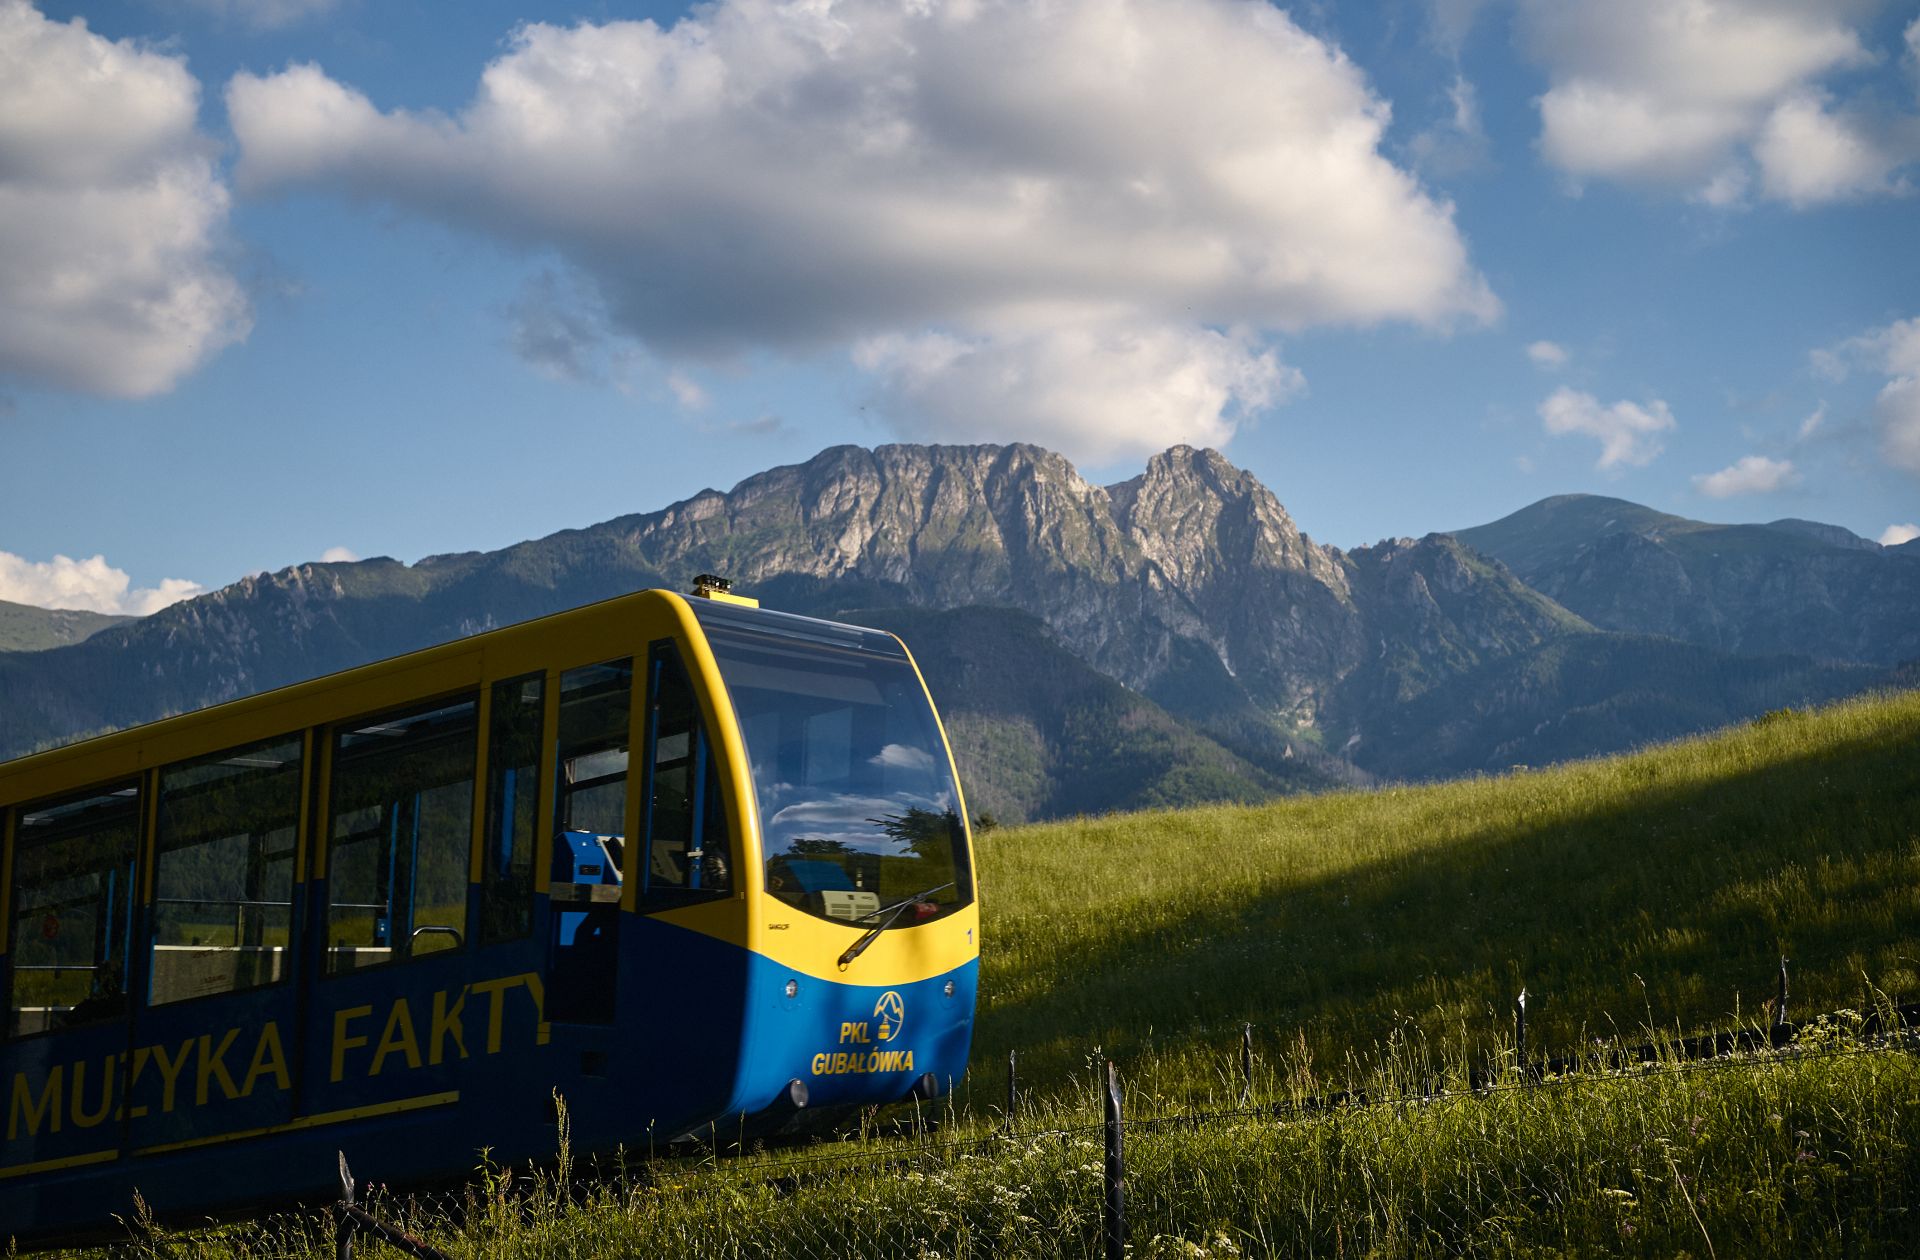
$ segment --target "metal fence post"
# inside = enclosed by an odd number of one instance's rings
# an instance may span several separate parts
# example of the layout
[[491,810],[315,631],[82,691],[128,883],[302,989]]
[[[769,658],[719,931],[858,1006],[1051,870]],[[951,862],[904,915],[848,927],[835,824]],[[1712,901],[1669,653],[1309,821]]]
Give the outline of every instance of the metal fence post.
[[452,1260],[444,1252],[400,1229],[385,1225],[353,1203],[353,1180],[343,1152],[338,1155],[343,1196],[338,1208],[341,1218],[336,1234],[336,1260],[351,1260],[354,1236],[363,1231],[418,1260]]
[[1104,1254],[1107,1260],[1125,1260],[1125,1243],[1123,1126],[1120,1087],[1116,1065],[1108,1060],[1105,1093],[1105,1163],[1104,1167],[1105,1197],[1103,1220]]
[[1788,1022],[1788,1004],[1789,996],[1788,967],[1789,959],[1782,954],[1779,963],[1776,998],[1773,1011],[1772,1028],[1777,1031],[1784,1030]]
[[1252,1026],[1249,1022],[1243,1024],[1243,1033],[1241,1049],[1241,1064],[1243,1081],[1242,1106],[1250,1104],[1253,1087],[1253,1065]]
[[1017,1102],[1017,1050],[1008,1049],[1007,1065],[1005,1123],[1008,1133],[1014,1130],[1014,1120]]
[[354,1235],[356,1227],[355,1219],[347,1209],[354,1207],[354,1182],[343,1151],[338,1153],[338,1168],[342,1191],[341,1211],[336,1230],[336,1260],[352,1260]]
[[1524,986],[1515,1001],[1515,1044],[1517,1067],[1525,1074],[1528,1050],[1527,1041],[1527,1007],[1528,993]]

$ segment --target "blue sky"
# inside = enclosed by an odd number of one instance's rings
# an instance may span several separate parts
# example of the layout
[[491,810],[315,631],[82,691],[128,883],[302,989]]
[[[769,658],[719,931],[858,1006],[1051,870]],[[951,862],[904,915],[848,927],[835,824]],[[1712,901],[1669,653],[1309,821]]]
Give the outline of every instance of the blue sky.
[[1058,0],[1054,3],[721,0],[708,6],[314,0],[0,1],[0,600],[132,611],[302,560],[487,549],[667,503],[838,443],[1032,441],[1066,452],[1093,481],[1120,481],[1172,442],[1215,446],[1263,479],[1311,535],[1343,546],[1482,523],[1552,493],[1603,492],[1705,520],[1817,519],[1896,541],[1920,516],[1920,5],[1769,0],[1436,0],[1286,7],[1220,0]]

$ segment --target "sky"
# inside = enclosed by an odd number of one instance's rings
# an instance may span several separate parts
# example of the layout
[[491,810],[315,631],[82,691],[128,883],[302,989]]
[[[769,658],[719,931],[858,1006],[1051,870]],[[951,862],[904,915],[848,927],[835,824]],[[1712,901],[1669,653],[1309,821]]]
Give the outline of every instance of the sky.
[[724,0],[699,5],[396,0],[0,0],[0,600],[135,614],[290,563],[490,549],[670,503],[841,443],[1030,441],[1065,453],[1098,484],[1125,480],[1174,443],[1215,447],[1265,482],[1313,537],[1345,547],[1485,523],[1554,493],[1604,493],[1707,521],[1815,518],[1889,544],[1920,534],[1920,4],[1841,0],[1423,0],[1284,6],[1241,0]]

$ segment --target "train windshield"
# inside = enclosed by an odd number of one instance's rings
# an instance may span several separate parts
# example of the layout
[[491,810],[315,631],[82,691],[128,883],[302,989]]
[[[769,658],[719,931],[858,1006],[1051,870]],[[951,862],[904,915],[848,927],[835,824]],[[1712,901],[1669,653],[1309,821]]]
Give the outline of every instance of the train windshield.
[[861,927],[906,926],[929,921],[971,902],[972,891],[957,789],[934,714],[916,671],[891,637],[801,618],[708,606],[698,610],[741,728],[757,792],[768,892],[814,915]]

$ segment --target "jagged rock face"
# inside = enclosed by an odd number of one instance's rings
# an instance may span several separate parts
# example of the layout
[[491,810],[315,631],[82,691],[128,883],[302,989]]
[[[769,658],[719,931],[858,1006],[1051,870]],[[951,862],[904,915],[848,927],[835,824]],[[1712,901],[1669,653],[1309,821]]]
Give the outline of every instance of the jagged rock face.
[[1478,555],[1450,536],[1437,534],[1418,540],[1396,540],[1350,553],[1356,596],[1369,612],[1370,649],[1366,663],[1347,680],[1340,695],[1341,728],[1348,739],[1363,737],[1354,750],[1364,759],[1374,751],[1364,743],[1370,721],[1387,709],[1413,701],[1437,685],[1468,674],[1486,664],[1527,652],[1552,639],[1591,630],[1582,620],[1512,578],[1504,568]]
[[[1414,584],[1373,581],[1356,593],[1354,560],[1303,535],[1272,492],[1217,453],[1178,446],[1153,458],[1141,476],[1110,489],[1089,484],[1064,457],[1029,445],[834,447],[806,462],[755,475],[725,494],[708,489],[668,508],[483,554],[432,557],[408,567],[389,560],[299,567],[243,581],[61,653],[0,670],[22,709],[62,709],[67,722],[12,723],[8,749],[68,729],[116,725],[225,699],[649,585],[683,586],[700,570],[723,572],[781,605],[820,612],[851,606],[1011,606],[1041,618],[1071,652],[1128,686],[1146,690],[1199,644],[1256,710],[1306,722],[1334,703],[1334,691],[1377,654],[1383,625],[1428,625],[1423,642],[1446,642],[1454,663],[1511,648],[1507,641],[1454,628],[1476,589],[1514,585],[1504,574],[1475,573],[1455,562],[1438,581],[1457,597],[1436,602]],[[1415,557],[1437,547],[1431,540],[1403,549]],[[1432,611],[1401,616],[1406,602]]]

